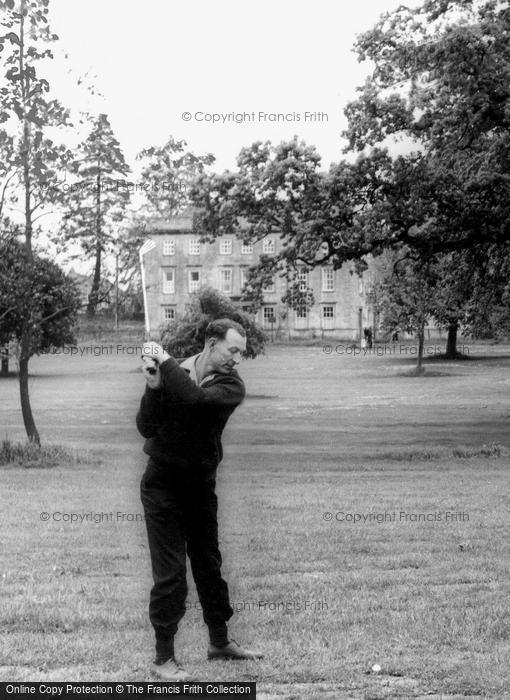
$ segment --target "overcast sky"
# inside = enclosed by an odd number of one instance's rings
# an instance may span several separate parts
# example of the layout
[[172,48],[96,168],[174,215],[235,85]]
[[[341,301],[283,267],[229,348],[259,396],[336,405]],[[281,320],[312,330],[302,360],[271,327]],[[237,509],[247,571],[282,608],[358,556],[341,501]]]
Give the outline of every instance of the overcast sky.
[[[325,168],[342,157],[341,131],[345,127],[344,106],[355,97],[355,88],[363,83],[370,66],[358,63],[352,48],[356,35],[372,26],[382,12],[397,8],[401,0],[306,0],[143,0],[50,0],[51,27],[60,37],[56,57],[68,53],[67,75],[62,61],[54,62],[52,83],[70,107],[106,112],[131,166],[136,153],[144,147],[163,144],[170,135],[185,140],[195,153],[213,152],[217,159],[214,170],[234,169],[239,149],[259,139],[277,142],[297,136],[318,147]],[[249,114],[245,122],[210,123],[208,115]],[[102,99],[90,94],[83,85],[95,85],[103,95]],[[286,122],[271,122],[274,113],[291,115]],[[77,87],[76,77],[86,79]]]

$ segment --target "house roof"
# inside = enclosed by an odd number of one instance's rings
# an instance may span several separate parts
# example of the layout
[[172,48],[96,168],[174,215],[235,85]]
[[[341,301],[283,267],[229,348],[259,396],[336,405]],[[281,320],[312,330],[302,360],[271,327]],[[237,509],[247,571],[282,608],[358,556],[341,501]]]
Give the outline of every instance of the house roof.
[[156,221],[151,223],[147,230],[148,235],[163,233],[176,232],[189,232],[193,231],[193,215],[189,214],[178,216],[176,216],[166,220]]
[[[146,232],[149,236],[168,233],[186,233],[194,231],[194,211],[188,211],[180,215],[164,219],[151,221],[147,227]],[[241,230],[246,229],[248,225],[247,221],[243,216],[238,219]]]

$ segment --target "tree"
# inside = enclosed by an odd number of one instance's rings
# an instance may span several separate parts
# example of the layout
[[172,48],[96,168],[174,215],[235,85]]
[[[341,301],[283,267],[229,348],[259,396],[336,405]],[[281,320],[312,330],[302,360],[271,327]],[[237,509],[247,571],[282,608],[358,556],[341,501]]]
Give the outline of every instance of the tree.
[[153,219],[166,220],[186,210],[190,205],[189,193],[193,182],[198,175],[204,172],[206,166],[211,165],[215,159],[212,153],[198,156],[189,151],[185,150],[187,145],[184,140],[177,141],[171,135],[169,139],[162,147],[152,147],[142,150],[137,156],[137,160],[142,161],[141,184],[145,199],[142,209],[145,220]]
[[94,260],[94,274],[86,313],[93,317],[101,297],[102,264],[104,256],[112,253],[118,241],[118,225],[124,218],[127,205],[130,199],[130,188],[124,177],[130,170],[106,115],[101,113],[93,122],[93,128],[86,140],[78,148],[78,155],[70,165],[71,170],[77,177],[76,182],[71,183],[64,219],[62,234],[65,241],[78,241],[85,258]]
[[170,322],[160,330],[160,341],[167,351],[174,356],[183,357],[199,353],[204,347],[206,326],[213,320],[221,318],[228,318],[241,324],[247,333],[247,347],[245,356],[252,359],[263,352],[267,337],[251,316],[243,311],[229,299],[213,289],[206,288],[193,295],[191,301],[183,318]]
[[15,340],[20,348],[27,324],[30,324],[30,345],[28,349],[29,357],[63,345],[74,343],[73,328],[77,311],[80,306],[80,296],[79,291],[71,279],[53,262],[35,254],[33,258],[34,264],[28,275],[24,247],[13,237],[2,237],[0,243],[0,345]]
[[[500,338],[510,335],[510,243],[505,246],[493,246],[483,260],[477,260],[476,265],[471,260],[470,267],[475,273],[472,280],[472,292],[466,304],[465,324],[471,334],[480,337],[493,337]],[[469,251],[470,256],[477,256],[477,250]]]
[[[275,147],[257,142],[240,153],[237,173],[200,177],[192,193],[199,212],[199,229],[213,237],[227,232],[252,241],[274,232],[281,236],[281,253],[265,258],[251,271],[248,291],[257,301],[264,276],[277,272],[288,276],[293,292],[308,291],[296,289],[295,272],[298,264],[311,267],[328,263],[338,268],[347,260],[363,261],[367,254],[378,255],[383,251],[408,249],[425,261],[448,252],[457,261],[467,251],[475,253],[464,258],[481,267],[470,271],[472,280],[482,280],[484,260],[493,266],[510,239],[510,182],[508,178],[510,94],[508,33],[510,14],[503,3],[429,0],[416,10],[403,7],[383,17],[375,28],[361,37],[356,46],[361,60],[368,57],[376,64],[372,76],[360,91],[361,98],[347,107],[349,148],[361,152],[355,163],[339,162],[327,174],[319,171],[319,159],[314,149],[295,141]],[[415,152],[393,158],[386,147],[392,139],[406,139]],[[450,352],[459,321],[450,318]],[[303,304],[303,300],[293,293],[291,303]]]
[[[370,58],[376,65],[358,100],[347,107],[349,149],[361,152],[356,163],[340,162],[327,173],[318,173],[318,154],[296,141],[276,147],[259,143],[241,152],[238,160],[239,172],[200,178],[194,191],[195,204],[201,209],[202,231],[235,233],[255,240],[274,230],[282,233],[283,250],[280,259],[285,268],[299,259],[311,265],[327,262],[339,266],[347,260],[406,246],[424,255],[503,243],[510,239],[508,160],[509,144],[509,13],[504,3],[437,0],[428,0],[417,10],[404,7],[384,16],[374,29],[361,36],[356,45],[360,60]],[[385,148],[391,140],[406,139],[415,153],[393,159]],[[245,217],[248,224],[242,234],[239,217]]]
[[258,264],[251,268],[245,297],[256,304],[261,298],[262,288],[273,275],[279,274],[287,278],[289,292],[285,300],[293,307],[308,305],[312,300],[309,289],[302,286],[297,279],[298,267],[310,268],[330,262],[336,269],[353,256],[361,257],[360,234],[356,225],[356,217],[371,196],[364,182],[363,163],[352,166],[346,163],[334,166],[328,174],[320,172],[320,157],[315,148],[295,139],[273,147],[270,142],[258,142],[247,148],[242,149],[237,159],[238,171],[198,176],[190,195],[197,210],[195,225],[206,241],[224,234],[234,234],[246,242],[256,242],[271,234],[279,234],[280,248],[275,254],[262,256]]
[[398,258],[395,253],[385,253],[379,260],[379,267],[370,294],[375,311],[381,320],[383,328],[389,332],[404,331],[417,334],[418,342],[416,373],[420,374],[424,371],[422,366],[424,349],[425,327],[432,316],[432,312],[438,280],[437,269],[431,261],[424,265],[421,259],[413,259],[408,255]]
[[[4,213],[6,206],[6,200],[10,202],[9,187],[17,175],[15,159],[14,138],[3,129],[0,129],[0,239],[4,234],[4,229],[8,229],[10,225],[9,218]],[[0,341],[0,376],[5,376],[8,374],[9,361],[9,350],[6,344],[3,348]],[[1,317],[0,319],[0,328],[1,326]]]
[[445,357],[449,359],[463,357],[456,349],[458,331],[475,336],[503,336],[510,329],[510,307],[508,303],[510,256],[498,247],[497,253],[491,254],[481,261],[476,259],[477,250],[464,250],[451,253],[437,254],[426,260],[421,257],[412,257],[411,251],[405,249],[398,255],[394,252],[386,252],[373,262],[373,281],[370,298],[376,312],[382,315],[383,324],[388,331],[403,329],[411,332],[419,328],[419,315],[425,322],[432,320],[440,327],[448,331]]
[[468,249],[439,256],[435,266],[437,286],[435,290],[431,309],[434,319],[439,326],[447,330],[447,339],[445,355],[447,359],[456,359],[461,356],[457,351],[457,337],[460,329],[466,334],[470,329],[470,325],[467,315],[467,310],[472,298],[475,282],[475,273],[476,265]]
[[5,213],[7,202],[11,200],[10,193],[10,189],[18,174],[17,167],[18,167],[13,136],[3,129],[0,129],[0,225],[8,226],[9,223]]
[[164,221],[187,210],[190,206],[190,199],[189,195],[192,183],[197,176],[205,171],[205,167],[214,162],[214,156],[210,154],[198,156],[186,150],[186,141],[178,141],[171,137],[162,147],[151,147],[143,150],[136,156],[142,165],[139,188],[144,198],[139,207],[129,213],[128,219],[118,232],[116,242],[119,286],[124,292],[124,296],[141,294],[141,284],[139,264],[139,249],[147,239],[147,228],[154,223]]
[[[24,251],[25,261],[23,272],[26,277],[27,290],[35,282],[37,275],[32,246],[34,224],[44,206],[53,203],[59,196],[57,181],[59,173],[64,169],[69,153],[65,146],[55,144],[46,134],[46,127],[59,127],[68,123],[69,112],[57,101],[47,96],[50,89],[49,82],[38,74],[38,68],[45,60],[54,58],[50,49],[44,47],[59,38],[49,30],[47,18],[49,0],[6,0],[0,2],[0,25],[9,31],[0,37],[0,48],[5,71],[0,90],[2,101],[0,112],[0,122],[9,126],[14,125],[11,156],[8,164],[16,171],[24,210]],[[39,442],[39,436],[34,420],[30,403],[28,381],[28,366],[33,346],[33,335],[37,333],[37,315],[40,301],[36,298],[24,295],[23,299],[26,305],[22,318],[19,346],[19,377],[21,406],[25,428],[30,441]]]
[[360,61],[370,59],[375,65],[371,76],[360,90],[360,98],[348,106],[349,127],[347,133],[351,147],[359,148],[380,143],[389,135],[406,135],[417,143],[426,145],[428,151],[456,156],[459,150],[474,149],[477,145],[496,146],[495,141],[508,144],[510,85],[510,47],[508,41],[510,14],[507,2],[496,3],[492,0],[425,0],[418,8],[409,8],[402,5],[396,11],[384,14],[374,28],[358,37],[355,47]]
[[[383,15],[377,25],[358,39],[356,47],[360,60],[369,59],[376,65],[370,78],[360,90],[360,98],[347,107],[349,148],[361,150],[397,140],[407,140],[417,151],[406,159],[420,165],[421,177],[409,177],[410,188],[400,202],[387,200],[384,215],[376,215],[373,227],[387,226],[395,238],[425,253],[451,251],[450,258],[443,258],[442,299],[434,311],[435,318],[449,326],[447,354],[455,356],[455,338],[461,320],[472,333],[496,324],[488,319],[493,305],[501,327],[504,315],[504,272],[509,246],[510,182],[507,175],[510,150],[510,46],[508,40],[510,13],[507,3],[463,0],[428,0],[417,8],[400,7],[397,11]],[[413,223],[413,212],[419,214]]]
[[[443,242],[436,225],[431,226],[431,213],[435,210],[438,191],[444,196],[454,190],[451,173],[441,171],[441,180],[431,163],[420,154],[392,159],[385,149],[376,148],[368,155],[362,153],[354,163],[342,162],[332,165],[328,173],[320,171],[320,158],[315,149],[296,139],[273,147],[270,143],[256,143],[242,150],[238,158],[238,172],[204,175],[198,177],[191,195],[198,212],[196,219],[197,230],[208,240],[223,234],[234,234],[248,242],[257,241],[272,233],[280,236],[280,249],[277,254],[264,258],[252,271],[249,281],[256,296],[256,282],[261,288],[264,275],[278,273],[286,276],[292,289],[292,304],[302,305],[307,300],[300,297],[296,288],[296,271],[299,265],[309,268],[329,264],[338,269],[348,260],[359,261],[360,272],[367,254],[377,255],[387,248],[399,249],[403,246],[420,249],[429,254],[438,249],[437,240],[442,250]],[[307,297],[309,290],[302,290]]]
[[[357,99],[347,107],[349,148],[365,152],[369,148],[404,140],[416,151],[402,160],[417,166],[399,200],[389,199],[376,207],[373,220],[374,230],[386,227],[393,239],[424,253],[450,251],[459,268],[456,276],[447,274],[450,284],[441,283],[446,296],[463,297],[463,304],[471,309],[466,321],[472,330],[479,328],[482,316],[487,317],[487,306],[475,307],[475,301],[488,301],[502,311],[504,287],[494,270],[502,270],[510,239],[510,182],[508,175],[510,148],[510,10],[507,3],[488,0],[427,0],[416,8],[401,7],[394,12],[384,14],[374,28],[360,36],[355,47],[361,60],[370,59],[375,67]],[[450,318],[448,352],[453,355],[457,321]],[[490,294],[482,294],[484,284],[490,285]],[[469,302],[467,288],[473,295]]]

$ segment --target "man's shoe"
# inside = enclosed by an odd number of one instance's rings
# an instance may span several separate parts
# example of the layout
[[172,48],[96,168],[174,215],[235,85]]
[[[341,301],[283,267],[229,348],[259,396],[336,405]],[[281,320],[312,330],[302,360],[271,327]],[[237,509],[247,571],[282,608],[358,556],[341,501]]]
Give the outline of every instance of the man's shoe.
[[240,646],[235,640],[230,640],[226,646],[222,647],[217,647],[211,644],[209,645],[208,652],[208,660],[218,659],[245,660],[260,659],[264,656],[262,653],[245,649]]
[[191,680],[191,676],[176,662],[174,658],[171,658],[162,664],[153,664],[153,673],[160,678],[167,681],[181,682],[184,681]]

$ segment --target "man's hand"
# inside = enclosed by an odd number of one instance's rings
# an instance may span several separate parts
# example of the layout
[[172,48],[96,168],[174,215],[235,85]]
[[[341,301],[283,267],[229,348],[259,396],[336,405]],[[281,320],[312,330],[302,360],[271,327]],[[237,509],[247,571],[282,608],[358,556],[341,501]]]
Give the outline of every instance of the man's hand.
[[159,368],[159,364],[154,360],[150,358],[146,358],[142,356],[142,373],[146,380],[148,387],[152,389],[156,389],[160,388],[161,384],[161,374]]
[[155,342],[152,341],[144,343],[142,350],[142,358],[155,359],[159,364],[170,358],[170,355],[164,350],[162,346]]
[[146,380],[148,386],[152,389],[158,389],[161,385],[161,376],[159,368],[160,363],[164,361],[170,357],[159,344],[152,342],[148,342],[143,345],[142,352],[142,373]]

